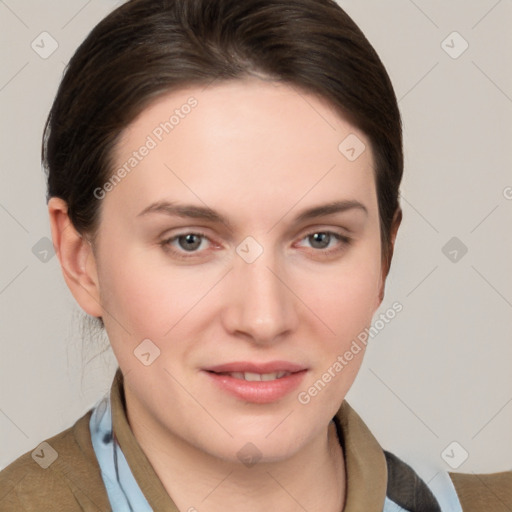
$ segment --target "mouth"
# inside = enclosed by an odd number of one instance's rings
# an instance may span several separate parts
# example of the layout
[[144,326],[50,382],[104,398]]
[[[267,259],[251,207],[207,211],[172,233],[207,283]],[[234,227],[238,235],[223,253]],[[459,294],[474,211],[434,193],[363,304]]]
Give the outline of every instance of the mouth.
[[275,361],[257,363],[250,361],[237,361],[213,366],[205,368],[205,370],[215,373],[244,374],[249,374],[267,375],[289,373],[295,373],[307,369],[305,365],[300,364],[287,361]]
[[247,362],[235,362],[203,369],[207,376],[217,385],[219,389],[243,401],[262,404],[274,402],[284,398],[299,386],[308,370],[305,366],[283,361],[276,361],[258,364]]
[[283,378],[291,374],[293,372],[283,371],[278,372],[266,373],[244,372],[212,372],[218,375],[225,375],[231,377],[235,379],[243,380],[252,382],[263,381],[271,381]]

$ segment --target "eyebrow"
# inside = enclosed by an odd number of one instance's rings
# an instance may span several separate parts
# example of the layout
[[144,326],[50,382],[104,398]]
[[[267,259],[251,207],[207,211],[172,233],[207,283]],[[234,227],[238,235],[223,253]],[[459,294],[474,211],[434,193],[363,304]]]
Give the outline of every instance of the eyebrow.
[[[195,205],[179,204],[167,201],[158,201],[148,206],[138,214],[138,217],[153,213],[158,213],[185,218],[190,218],[225,224],[231,230],[232,226],[228,219],[216,211],[208,207],[204,207]],[[311,207],[302,211],[294,220],[298,223],[316,218],[335,214],[352,210],[362,210],[367,216],[368,212],[367,207],[358,201],[354,200],[341,200]]]

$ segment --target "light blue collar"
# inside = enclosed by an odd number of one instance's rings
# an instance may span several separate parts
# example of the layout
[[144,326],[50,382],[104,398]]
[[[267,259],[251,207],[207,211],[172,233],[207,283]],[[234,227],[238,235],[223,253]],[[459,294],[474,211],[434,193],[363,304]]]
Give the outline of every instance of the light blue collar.
[[100,400],[94,408],[90,421],[91,440],[101,471],[102,476],[113,512],[149,512],[153,511],[142,492],[134,477],[119,445],[114,439],[112,425],[112,420],[110,398],[110,392]]

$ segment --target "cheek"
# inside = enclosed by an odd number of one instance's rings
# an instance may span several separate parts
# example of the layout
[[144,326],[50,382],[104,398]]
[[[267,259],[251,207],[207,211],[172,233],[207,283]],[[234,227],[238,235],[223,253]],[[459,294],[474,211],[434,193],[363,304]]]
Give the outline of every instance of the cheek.
[[153,337],[157,338],[170,329],[185,313],[197,298],[197,287],[193,285],[179,269],[172,269],[168,267],[154,264],[140,252],[127,250],[121,251],[105,246],[103,251],[104,257],[98,271],[102,305],[105,311],[125,326],[128,331],[136,336]]
[[348,343],[370,324],[374,313],[378,306],[378,298],[380,287],[380,260],[375,248],[368,247],[367,251],[356,251],[337,267],[326,269],[324,274],[308,278],[308,290],[304,290],[312,310],[325,324],[325,331],[331,335],[327,338],[332,340],[333,347]]
[[314,311],[321,320],[317,322],[318,327],[315,365],[311,376],[303,385],[297,398],[300,404],[312,404],[311,411],[322,410],[326,417],[332,417],[340,406],[341,398],[345,396],[356,378],[363,361],[368,337],[366,329],[370,326],[373,315],[378,304],[380,261],[373,250],[359,251],[349,263],[348,259],[337,271],[330,271],[328,279],[312,279],[308,281],[314,292],[309,302],[314,305]]

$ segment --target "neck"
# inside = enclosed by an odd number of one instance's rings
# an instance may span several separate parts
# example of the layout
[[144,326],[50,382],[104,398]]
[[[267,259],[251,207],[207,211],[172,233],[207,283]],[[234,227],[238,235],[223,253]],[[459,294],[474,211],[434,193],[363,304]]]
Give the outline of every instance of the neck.
[[338,439],[335,425],[332,421],[313,441],[289,458],[275,462],[259,462],[253,466],[247,467],[239,462],[223,460],[204,452],[166,431],[159,430],[157,426],[148,427],[147,423],[138,421],[139,414],[130,415],[128,410],[129,423],[136,438],[166,490],[179,510],[213,512],[239,509],[254,512],[267,512],[271,510],[290,512],[302,509],[311,512],[341,512],[344,508],[346,481],[344,455]]

